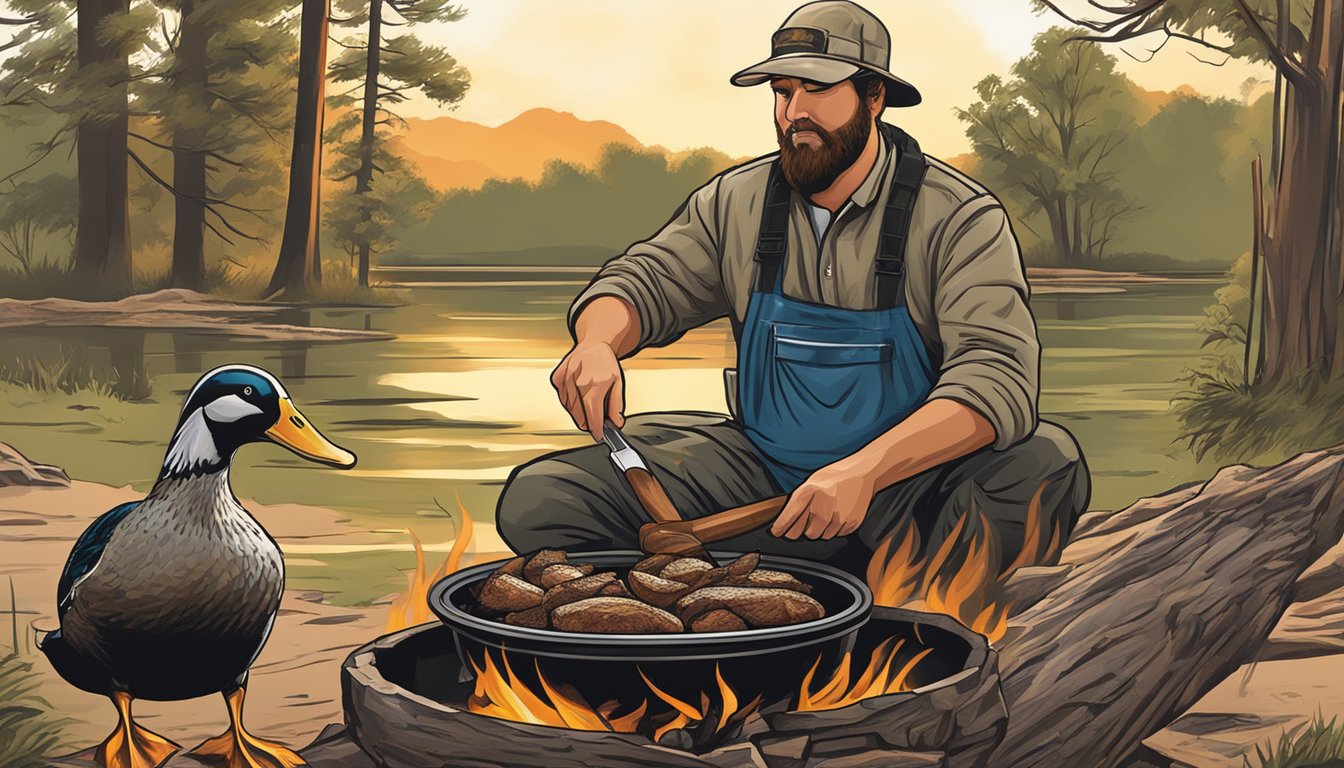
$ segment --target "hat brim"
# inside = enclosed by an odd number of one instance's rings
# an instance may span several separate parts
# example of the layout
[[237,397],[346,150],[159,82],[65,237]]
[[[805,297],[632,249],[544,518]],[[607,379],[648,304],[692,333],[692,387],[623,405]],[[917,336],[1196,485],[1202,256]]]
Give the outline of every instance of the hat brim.
[[886,104],[893,107],[913,106],[922,102],[922,96],[914,86],[888,72],[867,66],[859,66],[849,60],[816,53],[792,53],[773,57],[735,73],[730,79],[732,84],[745,87],[762,84],[776,77],[791,77],[829,85],[848,79],[861,71],[869,71],[882,77],[887,81]]

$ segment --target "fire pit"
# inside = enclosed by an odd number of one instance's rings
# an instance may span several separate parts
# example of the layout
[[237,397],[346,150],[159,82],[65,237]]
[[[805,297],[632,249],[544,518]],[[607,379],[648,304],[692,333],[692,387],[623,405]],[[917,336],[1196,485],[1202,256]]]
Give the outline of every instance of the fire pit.
[[[687,680],[675,685],[655,668],[670,659],[639,661],[643,688],[550,676],[531,647],[514,656],[511,647],[457,645],[453,628],[430,624],[387,636],[351,654],[342,669],[346,721],[357,744],[380,764],[393,768],[541,765],[550,766],[802,766],[851,765],[981,767],[1003,734],[1006,720],[998,684],[997,657],[984,638],[942,615],[879,607],[850,637],[836,659],[813,648],[811,662],[797,674],[780,672],[766,690],[752,690],[736,673],[736,664],[750,661],[750,655],[698,661],[711,670],[694,678],[704,688],[691,696]],[[624,698],[606,701],[592,691],[619,692]],[[672,660],[676,669],[690,670],[689,661]]]

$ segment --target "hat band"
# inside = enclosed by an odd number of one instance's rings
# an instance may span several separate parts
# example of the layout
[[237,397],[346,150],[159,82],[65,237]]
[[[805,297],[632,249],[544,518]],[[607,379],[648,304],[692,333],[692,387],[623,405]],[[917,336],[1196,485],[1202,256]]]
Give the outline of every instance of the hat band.
[[830,34],[824,30],[808,27],[786,27],[776,31],[772,37],[772,56],[799,53],[816,53],[842,57],[858,61],[864,61],[864,47],[857,42],[844,37]]

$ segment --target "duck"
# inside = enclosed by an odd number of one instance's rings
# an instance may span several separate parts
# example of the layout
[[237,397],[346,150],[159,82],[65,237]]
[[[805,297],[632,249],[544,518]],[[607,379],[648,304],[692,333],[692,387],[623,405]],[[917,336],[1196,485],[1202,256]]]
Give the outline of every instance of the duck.
[[58,628],[41,640],[40,648],[62,679],[84,691],[108,697],[118,712],[117,728],[95,749],[94,760],[107,768],[157,768],[181,749],[178,744],[136,723],[131,713],[134,700],[179,701],[215,694],[223,695],[231,723],[225,732],[189,750],[197,759],[231,768],[292,768],[306,764],[293,750],[250,734],[242,720],[249,669],[263,648],[274,625],[284,586],[284,564],[280,546],[234,496],[228,476],[234,452],[249,443],[272,442],[316,463],[342,468],[354,467],[357,456],[327,439],[301,414],[281,382],[264,368],[232,363],[206,372],[188,393],[155,484],[142,500],[122,504],[98,516],[75,542],[57,585]]

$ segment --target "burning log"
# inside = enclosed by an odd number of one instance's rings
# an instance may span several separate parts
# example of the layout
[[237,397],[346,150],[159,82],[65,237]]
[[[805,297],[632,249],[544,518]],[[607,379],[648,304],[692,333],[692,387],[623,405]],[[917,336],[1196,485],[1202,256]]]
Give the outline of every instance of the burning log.
[[1137,503],[1115,515],[1085,517],[1054,569],[1026,569],[1007,586],[1024,603],[1000,648],[1003,693],[1010,714],[1008,730],[989,765],[1016,768],[1086,765],[1104,768],[1120,765],[1143,739],[1165,726],[1241,665],[1254,660],[1287,607],[1301,574],[1344,536],[1344,447],[1302,455],[1272,468],[1228,467],[1202,487],[1187,487]]

